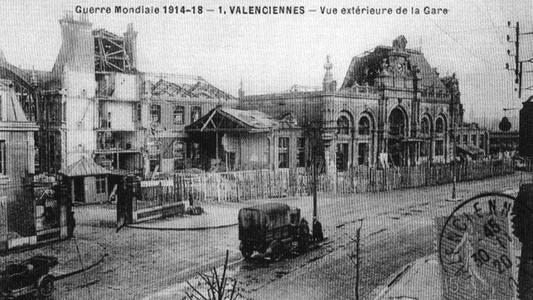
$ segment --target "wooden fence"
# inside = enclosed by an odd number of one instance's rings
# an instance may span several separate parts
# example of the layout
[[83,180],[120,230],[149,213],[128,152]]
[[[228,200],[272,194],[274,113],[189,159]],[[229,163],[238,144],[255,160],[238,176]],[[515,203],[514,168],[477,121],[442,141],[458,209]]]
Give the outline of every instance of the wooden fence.
[[[357,168],[331,176],[323,175],[319,177],[319,191],[326,192],[331,192],[339,194],[346,194],[362,192],[367,192],[384,191],[425,186],[439,185],[453,182],[454,166],[450,164],[428,165],[384,169],[366,168]],[[457,182],[475,180],[514,173],[514,168],[512,160],[489,160],[485,161],[473,161],[455,165],[456,178]]]
[[310,173],[304,168],[299,169],[261,170],[214,173],[194,174],[178,174],[174,176],[177,193],[179,198],[185,201],[219,201],[236,202],[253,199],[286,197],[287,196],[298,196],[309,195],[310,191]]
[[179,201],[175,192],[175,188],[172,180],[157,180],[155,181],[140,181],[140,188],[141,196],[136,202],[136,208],[141,209],[151,207],[168,205]]
[[[174,178],[175,196],[179,201],[226,202],[237,202],[253,199],[272,198],[292,196],[306,196],[312,193],[312,174],[309,169],[299,168],[297,169],[261,170],[193,174],[176,174]],[[357,167],[344,172],[339,172],[333,175],[323,174],[318,176],[317,188],[319,192],[342,194],[382,191],[452,183],[454,166],[447,164],[429,165],[383,169],[364,167]],[[513,161],[509,160],[489,160],[485,161],[472,161],[455,165],[457,181],[468,181],[514,173]]]

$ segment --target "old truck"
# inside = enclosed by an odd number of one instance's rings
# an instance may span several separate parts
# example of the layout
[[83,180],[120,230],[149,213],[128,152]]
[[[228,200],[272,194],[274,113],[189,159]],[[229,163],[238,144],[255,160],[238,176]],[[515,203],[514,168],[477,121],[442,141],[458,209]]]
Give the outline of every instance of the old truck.
[[300,216],[300,208],[291,209],[288,205],[279,203],[266,203],[240,209],[238,216],[240,251],[245,259],[250,258],[255,251],[266,257],[273,259],[278,259],[285,253],[295,250],[299,252],[306,252],[311,238],[308,222]]

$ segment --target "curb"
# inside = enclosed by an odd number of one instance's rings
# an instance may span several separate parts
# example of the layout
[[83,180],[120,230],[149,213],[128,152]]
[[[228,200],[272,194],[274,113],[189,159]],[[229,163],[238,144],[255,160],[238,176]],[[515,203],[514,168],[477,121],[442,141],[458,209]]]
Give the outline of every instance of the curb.
[[123,227],[125,227],[134,229],[147,230],[168,231],[201,231],[213,229],[218,229],[230,227],[238,225],[238,223],[231,223],[233,224],[228,224],[215,226],[201,227],[182,228],[160,227],[139,226],[133,225],[127,225]]
[[381,290],[373,299],[374,300],[379,300],[383,299],[383,296],[389,291],[391,287],[401,279],[405,273],[409,271],[416,261],[415,259],[415,261],[410,263],[405,266],[398,272],[393,275],[392,279],[388,281],[388,282]]
[[72,276],[88,270],[93,268],[98,265],[102,263],[105,257],[110,256],[106,253],[102,255],[102,256],[99,260],[92,264],[84,268],[74,271],[56,276],[54,278],[55,281],[61,280]]
[[[385,283],[380,285],[373,290],[370,295],[372,300],[385,300],[384,296],[407,274],[412,271],[412,269],[418,262],[422,261],[427,262],[431,259],[438,259],[436,258],[431,258],[436,254],[434,253],[417,259],[405,265],[388,277]],[[405,299],[413,299],[411,298],[405,297]]]

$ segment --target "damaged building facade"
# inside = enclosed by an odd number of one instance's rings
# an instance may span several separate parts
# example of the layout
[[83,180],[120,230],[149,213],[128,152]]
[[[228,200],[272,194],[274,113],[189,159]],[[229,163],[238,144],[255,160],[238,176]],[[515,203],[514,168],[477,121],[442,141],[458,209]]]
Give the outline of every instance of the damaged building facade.
[[[196,166],[200,153],[197,145],[189,142],[183,128],[198,119],[206,112],[217,106],[236,106],[235,98],[213,86],[202,77],[140,72],[137,68],[137,33],[130,24],[121,36],[103,29],[94,29],[84,14],[75,20],[70,11],[60,21],[62,44],[51,72],[21,70],[7,63],[2,66],[3,75],[23,79],[21,87],[27,89],[32,106],[24,112],[35,120],[41,129],[36,136],[38,172],[55,173],[89,157],[116,175],[131,173],[147,176],[154,172],[173,172],[178,169]],[[38,78],[32,82],[33,77]]]
[[[238,115],[222,111],[212,111],[186,129],[191,132],[204,132],[204,139],[216,139],[217,143],[210,148],[225,149],[213,151],[217,157],[228,159],[231,165],[237,164],[245,169],[258,167],[281,168],[308,167],[314,155],[321,163],[321,171],[331,173],[362,165],[373,167],[413,166],[425,163],[446,163],[451,161],[454,155],[452,138],[459,129],[463,135],[470,131],[469,127],[463,125],[463,107],[461,103],[458,81],[454,76],[440,77],[436,69],[431,67],[422,52],[406,48],[406,39],[402,35],[395,40],[392,46],[379,46],[359,57],[353,57],[342,85],[338,88],[332,74],[333,66],[328,57],[326,64],[322,90],[316,91],[293,89],[284,93],[245,96],[241,90],[239,97]],[[250,119],[258,119],[253,111],[260,111],[273,120],[290,126],[271,126],[269,130],[251,130],[245,125],[250,123]],[[245,155],[246,146],[261,150],[254,156]],[[216,124],[212,118],[226,116]],[[488,139],[479,139],[485,148]],[[478,145],[477,136],[474,145]]]
[[266,113],[281,118],[292,117],[303,128],[301,136],[306,142],[289,141],[289,147],[297,148],[299,144],[306,145],[306,156],[310,157],[311,149],[310,145],[316,145],[320,148],[319,153],[323,159],[326,172],[344,171],[351,166],[365,165],[372,166],[399,166],[416,165],[426,162],[448,162],[453,155],[450,139],[454,121],[458,123],[462,117],[462,108],[458,91],[453,93],[453,87],[458,88],[456,78],[452,89],[446,86],[435,69],[431,67],[421,52],[406,48],[406,40],[402,35],[393,42],[393,46],[379,46],[360,57],[353,57],[342,85],[338,89],[331,72],[332,65],[329,59],[325,65],[326,73],[324,78],[322,91],[310,92],[300,92],[242,97],[239,107],[245,109],[261,109]]
[[35,119],[40,128],[36,138],[38,153],[36,159],[40,172],[55,173],[88,157],[112,172],[110,177],[132,173],[148,177],[157,172],[170,173],[189,168],[213,170],[269,169],[307,167],[315,157],[320,162],[322,171],[332,173],[357,166],[381,167],[412,166],[427,163],[447,163],[454,157],[453,136],[461,145],[463,136],[468,135],[469,145],[463,147],[464,152],[477,155],[488,148],[488,137],[482,134],[483,129],[463,123],[463,112],[456,75],[441,77],[420,51],[406,48],[407,41],[402,35],[394,40],[392,46],[380,46],[353,59],[340,86],[333,80],[332,65],[328,57],[321,89],[293,88],[287,92],[245,96],[241,85],[237,99],[197,76],[139,72],[137,65],[137,33],[130,24],[121,36],[102,29],[94,29],[83,14],[78,20],[68,13],[60,20],[62,44],[52,71],[48,72],[23,70],[0,68],[7,75],[22,78],[21,95],[27,89],[27,113]]

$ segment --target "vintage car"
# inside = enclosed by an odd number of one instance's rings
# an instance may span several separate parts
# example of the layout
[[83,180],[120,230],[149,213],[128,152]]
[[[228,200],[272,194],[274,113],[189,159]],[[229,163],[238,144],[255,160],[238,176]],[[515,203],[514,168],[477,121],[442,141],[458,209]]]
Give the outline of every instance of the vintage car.
[[13,264],[7,265],[4,269],[0,271],[0,299],[15,299],[23,297],[34,296],[31,298],[45,299],[51,296],[54,290],[54,277],[49,274],[50,269],[57,265],[58,261],[56,257],[39,255],[33,257],[18,264]]
[[242,208],[239,212],[238,216],[240,248],[242,254],[247,260],[256,251],[263,255],[272,259],[277,259],[285,253],[289,251],[296,250],[303,252],[307,250],[310,239],[309,226],[306,220],[300,217],[300,209],[291,209],[287,204],[273,203],[266,203],[250,207]]

